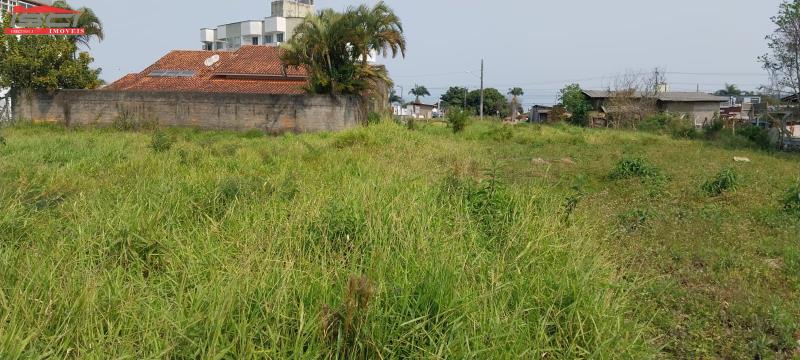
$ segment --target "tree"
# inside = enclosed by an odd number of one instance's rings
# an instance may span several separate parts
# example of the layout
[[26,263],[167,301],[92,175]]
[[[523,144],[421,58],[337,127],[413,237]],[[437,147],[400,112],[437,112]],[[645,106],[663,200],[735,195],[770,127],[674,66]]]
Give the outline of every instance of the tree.
[[[92,89],[98,87],[101,83],[99,76],[101,69],[92,69],[90,66],[94,59],[86,52],[78,52],[75,40],[67,36],[20,36],[0,34],[0,88],[6,88],[10,90],[5,97],[17,102],[19,96],[24,90],[43,91],[50,91],[60,89]],[[3,27],[10,27],[10,17],[6,16],[3,21]]]
[[392,104],[396,104],[394,103],[401,104],[403,103],[403,99],[402,96],[398,95],[395,89],[393,89],[390,91],[389,98],[389,103]]
[[724,89],[719,90],[715,92],[715,95],[720,96],[739,96],[743,95],[743,92],[734,84],[727,84],[726,82]]
[[394,58],[398,52],[404,57],[405,42],[399,20],[389,8],[379,2],[374,8],[360,7],[355,9],[351,8],[342,13],[327,9],[308,17],[296,27],[293,37],[282,46],[281,59],[286,67],[304,68],[309,78],[306,88],[309,93],[326,94],[351,94],[365,96],[374,95],[382,90],[382,84],[392,84],[385,67],[368,65],[366,59],[371,50],[386,53],[391,52]]
[[468,88],[458,87],[451,87],[440,97],[441,103],[445,108],[465,108],[466,99],[468,92]]
[[[484,91],[484,114],[500,116],[502,118],[508,116],[510,112],[509,110],[507,97],[495,88],[486,88]],[[480,90],[475,90],[468,93],[467,100],[468,108],[475,113],[480,113]]]
[[582,125],[586,125],[588,112],[592,109],[590,104],[584,95],[581,87],[577,84],[571,84],[560,90],[560,94],[559,99],[560,103],[566,110],[572,114],[571,121],[575,124]]
[[512,121],[515,121],[518,113],[519,104],[518,101],[518,97],[524,95],[523,89],[518,87],[513,87],[515,88],[509,89],[508,95],[512,95],[511,105],[511,109]]
[[392,58],[400,54],[404,57],[406,49],[406,42],[401,21],[391,8],[382,1],[380,1],[372,7],[361,5],[355,9],[348,9],[353,26],[355,41],[351,43],[361,55],[362,66],[367,67],[369,55],[373,52],[387,57],[391,52]]
[[415,85],[409,93],[410,94],[416,96],[416,103],[420,103],[420,97],[430,96],[431,95],[427,88],[425,86],[417,85],[415,83]]
[[[785,1],[779,5],[778,14],[771,19],[775,27],[774,32],[766,37],[770,52],[759,58],[765,68],[770,74],[779,90],[788,89],[793,94],[800,94],[800,0]],[[786,132],[786,119],[781,119],[781,142]],[[798,109],[795,103],[793,112],[797,113]]]
[[[91,8],[82,7],[77,10],[82,13],[78,20],[77,27],[85,30],[85,35],[69,37],[78,44],[89,48],[89,44],[92,37],[96,38],[99,42],[104,39],[104,32],[102,23]],[[64,0],[55,0],[51,6],[71,10],[73,8]]]

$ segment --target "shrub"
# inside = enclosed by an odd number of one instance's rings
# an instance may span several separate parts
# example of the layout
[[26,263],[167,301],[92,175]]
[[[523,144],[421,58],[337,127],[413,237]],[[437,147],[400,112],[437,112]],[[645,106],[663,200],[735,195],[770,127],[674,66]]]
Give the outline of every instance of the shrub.
[[792,214],[800,215],[800,181],[787,191],[785,196],[783,200],[784,210]]
[[645,158],[637,157],[631,158],[624,158],[617,163],[609,176],[611,180],[619,180],[633,178],[639,178],[643,184],[647,187],[651,197],[659,194],[669,179],[656,167],[648,162]]
[[668,113],[658,113],[647,117],[642,121],[639,127],[640,130],[661,134],[668,134],[675,138],[682,139],[694,139],[698,137],[698,133],[691,122],[674,114]]
[[735,190],[738,183],[738,176],[733,168],[725,168],[718,173],[715,177],[707,181],[703,184],[702,189],[705,193],[711,196],[718,196],[725,192]]
[[460,109],[454,109],[447,113],[446,119],[453,132],[456,133],[462,132],[466,126],[466,123],[469,117],[469,115],[467,111]]
[[632,157],[628,158],[624,158],[618,162],[609,177],[612,179],[617,180],[636,177],[643,178],[660,176],[661,174],[659,169],[648,162],[645,158],[639,157]]
[[710,124],[704,127],[703,132],[707,139],[717,139],[724,128],[724,124],[722,120],[721,121],[716,115]]
[[418,129],[418,125],[416,121],[417,120],[412,117],[408,117],[406,121],[406,126],[408,130],[414,131]]
[[764,129],[754,126],[750,126],[741,129],[737,131],[737,134],[749,140],[757,146],[762,149],[770,149],[772,146],[769,136],[768,131]]
[[381,122],[381,115],[375,112],[370,112],[367,116],[367,125],[372,125],[377,124]]
[[0,145],[4,145],[3,146],[7,144],[5,137],[1,134],[0,135]]
[[170,150],[173,145],[175,141],[174,137],[161,130],[156,130],[152,136],[151,143],[150,147],[157,153],[166,152]]

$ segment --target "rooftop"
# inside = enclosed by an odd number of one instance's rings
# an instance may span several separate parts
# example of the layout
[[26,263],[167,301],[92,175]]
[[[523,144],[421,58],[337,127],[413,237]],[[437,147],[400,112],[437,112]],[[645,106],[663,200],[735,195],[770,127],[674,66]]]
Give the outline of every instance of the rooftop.
[[[104,88],[104,90],[145,91],[170,91],[271,94],[305,94],[303,87],[306,83],[306,73],[301,69],[284,69],[279,57],[279,49],[274,47],[258,46],[244,46],[235,52],[219,51],[172,51],[138,74],[129,74]],[[210,66],[206,66],[206,61],[215,54],[220,59]]]
[[[663,92],[655,95],[655,98],[664,102],[726,102],[730,100],[729,97],[718,96],[710,94],[697,92]],[[597,99],[601,99],[613,97],[617,92],[605,90],[584,90],[583,93],[590,98]],[[643,97],[643,92],[636,92],[633,97]]]

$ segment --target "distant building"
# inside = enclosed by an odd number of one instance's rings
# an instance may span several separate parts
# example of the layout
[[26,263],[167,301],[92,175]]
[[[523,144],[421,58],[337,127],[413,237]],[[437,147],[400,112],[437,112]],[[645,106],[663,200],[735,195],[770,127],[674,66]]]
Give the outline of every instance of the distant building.
[[530,122],[537,123],[544,123],[548,122],[549,116],[553,108],[549,106],[538,105],[534,105],[530,110],[528,118]]
[[[729,97],[723,97],[704,93],[694,92],[664,92],[658,93],[654,96],[656,108],[659,111],[685,114],[689,116],[695,126],[700,127],[706,125],[714,118],[715,114],[719,114],[722,105],[730,101]],[[612,111],[610,102],[617,94],[612,91],[607,91],[585,90],[584,94],[591,104],[596,112],[604,115]],[[645,95],[640,92],[632,94],[632,100],[643,99]]]
[[138,74],[130,74],[103,88],[103,90],[130,91],[145,91],[196,92],[266,94],[305,94],[303,87],[307,81],[306,73],[301,69],[292,68],[285,70],[279,58],[279,48],[263,46],[245,46],[236,51],[211,52],[207,51],[172,51]]
[[51,1],[39,0],[0,0],[0,13],[10,13],[15,6],[23,6],[26,8],[37,6],[47,6],[51,5]]
[[201,35],[202,49],[210,51],[234,51],[245,45],[256,45],[277,46],[291,38],[295,29],[307,16],[315,13],[314,0],[279,0],[271,2],[271,15],[262,20],[249,20],[218,26],[214,28],[201,28]]

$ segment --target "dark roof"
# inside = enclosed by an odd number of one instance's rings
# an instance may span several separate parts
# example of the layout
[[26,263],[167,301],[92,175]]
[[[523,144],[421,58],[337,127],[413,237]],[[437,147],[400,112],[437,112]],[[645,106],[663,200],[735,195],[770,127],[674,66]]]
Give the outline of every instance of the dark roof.
[[[288,76],[283,74],[283,67],[280,61],[278,48],[266,46],[245,46],[235,52],[217,51],[172,51],[140,73],[127,75],[106,87],[103,90],[134,91],[171,91],[237,93],[282,94],[303,94],[307,76],[302,69],[287,69]],[[205,60],[214,55],[218,55],[220,60],[211,66],[205,66]],[[160,74],[166,71],[184,73],[184,76],[154,76],[150,74]]]
[[[655,96],[659,101],[668,102],[724,102],[729,101],[729,97],[723,97],[705,93],[693,92],[662,92],[664,93],[659,93]],[[597,99],[602,99],[614,96],[615,92],[604,90],[584,90],[583,93],[590,98]],[[635,92],[634,97],[643,97],[643,92]]]

